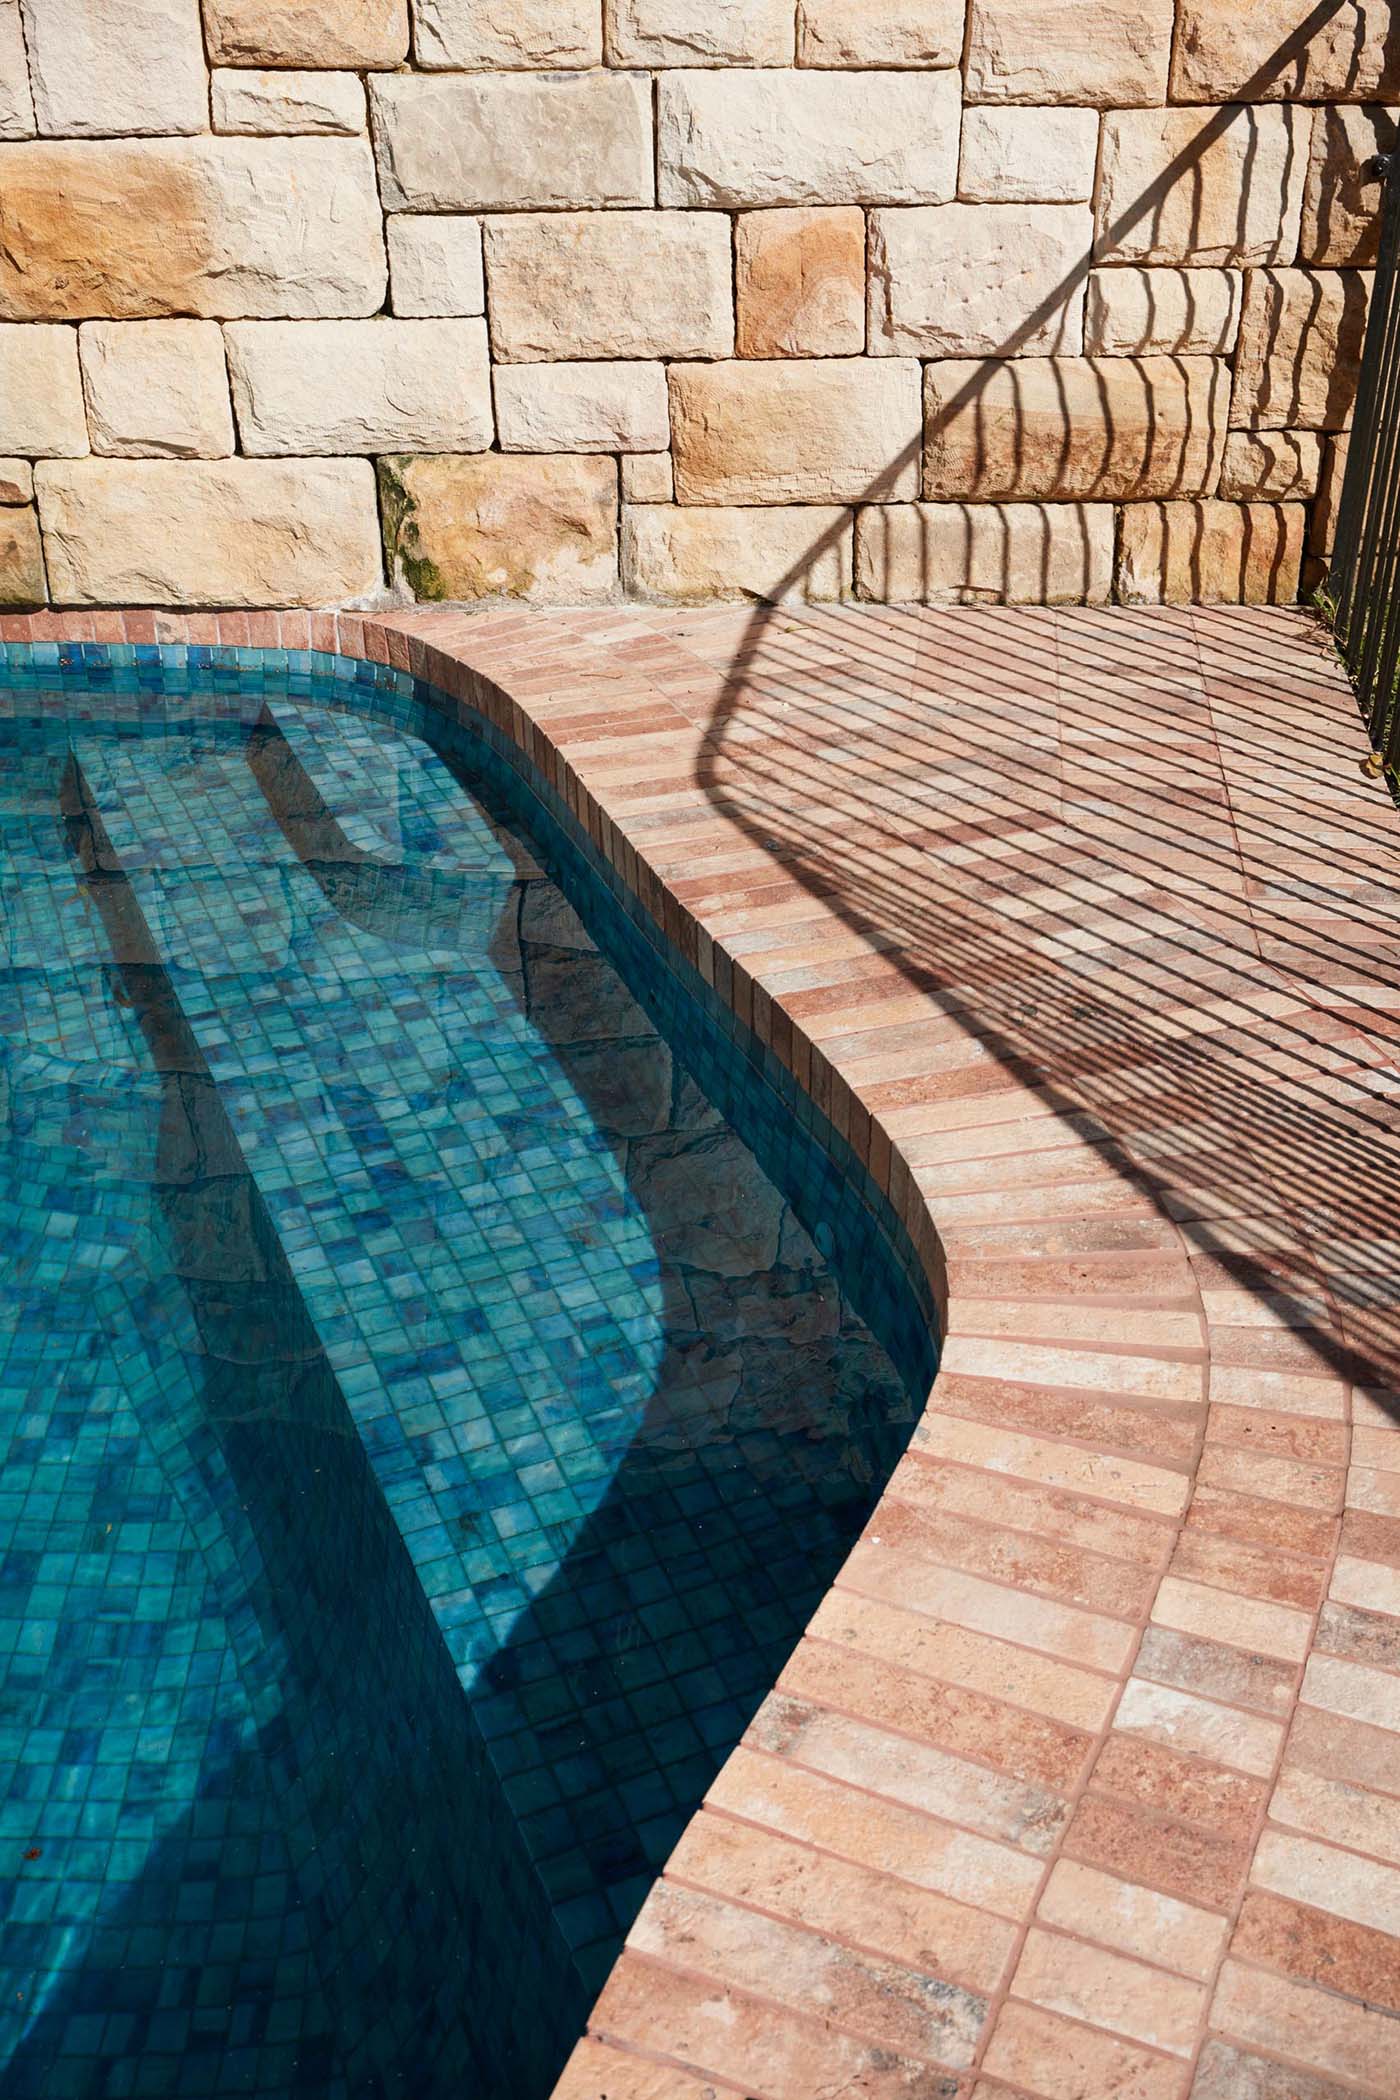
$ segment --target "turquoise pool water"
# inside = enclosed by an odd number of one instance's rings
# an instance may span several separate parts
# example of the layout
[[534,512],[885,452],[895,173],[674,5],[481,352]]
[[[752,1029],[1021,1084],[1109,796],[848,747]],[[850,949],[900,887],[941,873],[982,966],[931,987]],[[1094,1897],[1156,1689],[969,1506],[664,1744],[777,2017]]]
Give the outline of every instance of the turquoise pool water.
[[927,1288],[885,1205],[783,1074],[658,940],[568,819],[484,724],[448,722],[432,693],[391,672],[306,655],[45,646],[1,652],[0,1162],[0,2088],[9,2096],[543,2096],[648,1886],[831,1579],[904,1442],[935,1367]]

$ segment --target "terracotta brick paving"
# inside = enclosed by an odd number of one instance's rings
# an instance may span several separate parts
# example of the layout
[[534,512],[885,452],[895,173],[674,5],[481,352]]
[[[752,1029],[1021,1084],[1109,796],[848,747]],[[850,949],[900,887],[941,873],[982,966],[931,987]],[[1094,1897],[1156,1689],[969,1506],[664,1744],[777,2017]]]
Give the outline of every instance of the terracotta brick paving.
[[491,712],[532,752],[677,943],[779,1053],[858,1148],[907,1220],[947,1308],[944,1365],[906,1455],[863,1538],[637,1921],[556,2100],[933,2100],[1391,2100],[1400,2090],[1400,975],[1394,947],[1400,817],[1355,766],[1366,747],[1347,686],[1304,615],[1271,611],[647,611],[564,614],[125,616],[0,620],[0,632],[312,642],[408,666]]

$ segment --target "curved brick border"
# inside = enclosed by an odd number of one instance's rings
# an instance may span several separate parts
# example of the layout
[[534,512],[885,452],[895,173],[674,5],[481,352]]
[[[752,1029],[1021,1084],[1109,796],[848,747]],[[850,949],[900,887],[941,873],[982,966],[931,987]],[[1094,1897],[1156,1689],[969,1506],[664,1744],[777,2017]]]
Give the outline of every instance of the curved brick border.
[[[678,946],[806,1084],[888,1191],[937,1282],[949,1340],[929,1408],[866,1533],[640,1915],[556,2100],[816,2099],[1001,2100],[1331,2100],[1400,2086],[1400,1445],[1393,1405],[1397,1147],[1385,1112],[1397,997],[1371,927],[1400,870],[1394,814],[1348,770],[1362,746],[1349,691],[1296,614],[955,613],[776,614],[734,677],[749,614],[71,615],[0,620],[0,639],[183,640],[331,649],[397,664],[482,709],[518,740]],[[1070,964],[1099,951],[1113,968],[1092,1018],[1118,1033],[1080,1041]],[[1023,980],[1052,1010],[1012,1040]],[[950,955],[917,951],[925,926],[947,933]]]

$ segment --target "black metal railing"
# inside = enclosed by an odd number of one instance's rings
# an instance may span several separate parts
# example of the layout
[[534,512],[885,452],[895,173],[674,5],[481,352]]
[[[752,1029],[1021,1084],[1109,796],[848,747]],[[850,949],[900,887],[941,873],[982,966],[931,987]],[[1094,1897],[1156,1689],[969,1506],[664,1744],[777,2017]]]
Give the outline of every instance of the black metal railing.
[[1400,153],[1399,149],[1371,163],[1369,174],[1381,183],[1379,251],[1332,557],[1321,601],[1332,622],[1339,650],[1355,683],[1373,747],[1367,770],[1386,770],[1393,782],[1400,769],[1400,709],[1396,699],[1400,674]]

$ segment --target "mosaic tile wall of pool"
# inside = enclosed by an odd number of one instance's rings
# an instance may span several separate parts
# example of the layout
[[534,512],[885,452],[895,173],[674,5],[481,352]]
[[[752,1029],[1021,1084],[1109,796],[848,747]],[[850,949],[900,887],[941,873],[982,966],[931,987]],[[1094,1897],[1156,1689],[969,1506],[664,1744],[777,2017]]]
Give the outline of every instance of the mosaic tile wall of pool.
[[0,1672],[0,2087],[10,2099],[218,2094],[531,2100],[546,2093],[656,1871],[794,1644],[905,1443],[936,1361],[927,1284],[885,1205],[784,1073],[674,956],[505,740],[395,672],[329,658],[248,651],[37,646],[0,650],[0,936]]

